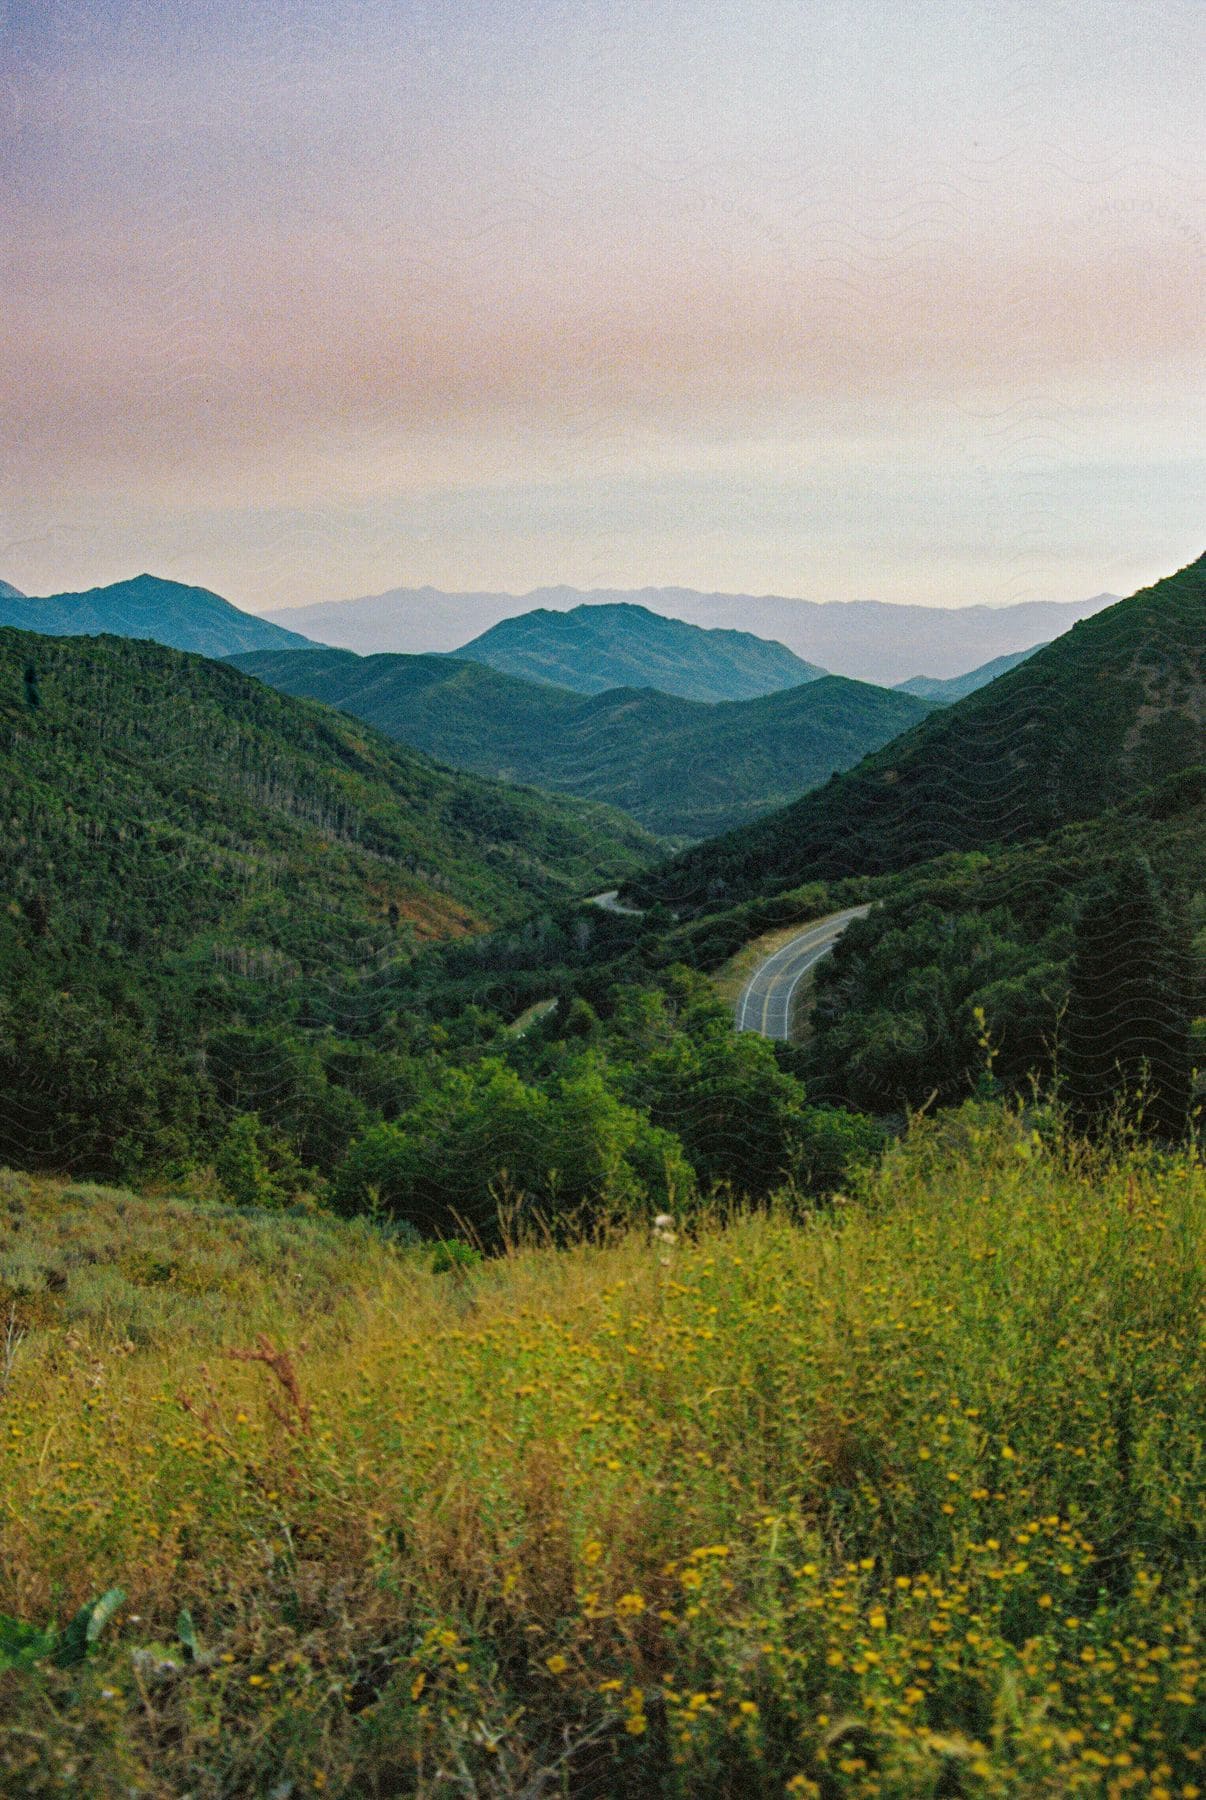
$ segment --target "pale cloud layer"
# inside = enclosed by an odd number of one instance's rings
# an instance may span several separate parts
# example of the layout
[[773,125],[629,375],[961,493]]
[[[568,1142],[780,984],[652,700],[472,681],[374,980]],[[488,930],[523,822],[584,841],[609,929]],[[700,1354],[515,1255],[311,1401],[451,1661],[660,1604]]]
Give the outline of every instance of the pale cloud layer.
[[32,592],[84,585],[152,567],[264,607],[426,582],[449,588],[676,584],[951,603],[1122,592],[1201,553],[1203,214],[1199,7],[1184,0],[772,4],[389,4],[374,0],[257,6],[46,5],[10,7],[5,48],[8,235],[1,576]]

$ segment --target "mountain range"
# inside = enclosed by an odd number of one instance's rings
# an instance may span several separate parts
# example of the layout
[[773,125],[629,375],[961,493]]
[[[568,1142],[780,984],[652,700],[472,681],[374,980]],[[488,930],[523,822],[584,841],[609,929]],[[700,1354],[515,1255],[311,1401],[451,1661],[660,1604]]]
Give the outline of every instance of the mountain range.
[[80,592],[27,598],[8,584],[0,584],[0,626],[59,636],[110,634],[153,642],[215,658],[257,649],[304,647],[309,641],[298,633],[241,610],[212,591],[145,574],[129,580]]
[[941,711],[791,807],[687,852],[634,886],[641,898],[692,907],[778,891],[808,880],[884,873],[954,850],[977,850],[1039,838],[1072,821],[1087,819],[1206,760],[1206,557],[1087,620],[995,681]]
[[637,604],[654,613],[704,627],[739,629],[780,643],[803,659],[829,671],[889,686],[916,678],[919,668],[933,678],[953,678],[992,660],[1049,640],[1117,601],[1107,592],[1079,602],[1027,602],[1018,605],[946,607],[881,603],[873,600],[818,602],[773,595],[706,593],[678,587],[582,590],[566,587],[540,588],[521,596],[501,592],[447,593],[432,587],[394,589],[374,596],[304,606],[270,613],[269,618],[327,644],[367,653],[454,651],[500,622],[534,610],[566,612],[584,605]]
[[687,699],[647,686],[614,688],[592,695],[518,678],[459,656],[356,655],[345,650],[257,652],[235,659],[241,669],[286,692],[316,697],[368,721],[382,731],[455,766],[612,803],[667,838],[701,838],[789,801],[926,716],[931,704],[912,696],[828,675],[755,699],[710,703]]

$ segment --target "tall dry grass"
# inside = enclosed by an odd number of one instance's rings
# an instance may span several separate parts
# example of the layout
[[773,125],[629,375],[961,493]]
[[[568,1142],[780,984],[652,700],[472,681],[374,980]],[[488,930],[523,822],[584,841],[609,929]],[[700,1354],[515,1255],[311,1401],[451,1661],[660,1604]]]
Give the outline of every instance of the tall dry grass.
[[[645,1232],[568,1249],[522,1249],[475,1272],[432,1275],[423,1253],[394,1251],[369,1230],[11,1179],[0,1205],[0,1302],[13,1297],[26,1330],[0,1417],[0,1612],[39,1623],[120,1582],[126,1610],[83,1669],[0,1674],[0,1776],[10,1793],[452,1795],[1195,1795],[1201,1786],[1197,1619],[1202,1473],[1201,1257],[1206,1177],[1190,1156],[1089,1156],[995,1108],[969,1106],[893,1151],[853,1198],[810,1217],[783,1206],[661,1243]],[[186,1607],[196,1654],[176,1635]]]

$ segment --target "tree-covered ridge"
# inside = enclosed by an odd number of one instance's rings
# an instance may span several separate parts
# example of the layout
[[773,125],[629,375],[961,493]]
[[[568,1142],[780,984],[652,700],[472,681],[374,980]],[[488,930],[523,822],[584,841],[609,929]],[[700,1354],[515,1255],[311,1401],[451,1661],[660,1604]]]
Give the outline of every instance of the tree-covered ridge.
[[417,938],[439,937],[517,916],[528,907],[638,867],[653,852],[652,840],[618,814],[568,800],[544,797],[440,769],[355,722],[265,688],[229,667],[129,639],[51,639],[7,631],[0,633],[0,745],[6,766],[5,871],[10,900],[70,914],[130,933],[138,923],[164,948],[185,949],[211,931],[223,942],[269,947],[301,968],[341,961],[368,932],[382,942],[390,921],[412,923]]
[[929,719],[846,774],[783,811],[686,853],[633,886],[637,895],[681,905],[704,905],[787,888],[802,881],[899,870],[936,855],[1041,837],[1065,823],[1095,816],[1108,806],[1206,758],[1206,690],[1202,668],[1206,635],[1206,557],[1084,622],[999,679]]
[[143,573],[132,579],[85,591],[40,597],[24,596],[0,582],[0,626],[40,632],[49,635],[115,635],[153,641],[215,658],[262,648],[303,648],[310,641],[297,632],[245,612],[212,591]]
[[526,679],[552,682],[579,692],[596,693],[615,687],[646,686],[695,700],[716,701],[750,698],[801,684],[825,673],[819,666],[802,660],[781,643],[740,630],[695,626],[630,603],[581,605],[565,613],[542,608],[500,622],[459,649],[456,654]]
[[701,838],[788,802],[925,717],[930,704],[910,696],[832,675],[756,699],[708,704],[643,687],[613,689],[588,697],[551,684],[528,681],[458,657],[385,655],[359,657],[350,651],[318,650],[260,652],[234,659],[238,667],[283,690],[324,700],[453,765],[618,805],[649,828],[668,838]]

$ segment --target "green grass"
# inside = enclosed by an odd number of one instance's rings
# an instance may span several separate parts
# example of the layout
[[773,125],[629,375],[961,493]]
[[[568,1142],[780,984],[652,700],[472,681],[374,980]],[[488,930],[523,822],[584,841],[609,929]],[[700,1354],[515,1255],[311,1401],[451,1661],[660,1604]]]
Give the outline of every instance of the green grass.
[[0,1612],[39,1628],[119,1584],[128,1598],[82,1665],[0,1673],[0,1788],[21,1795],[472,1795],[1187,1796],[1204,1789],[1197,1691],[1203,1376],[1200,1339],[1206,1175],[1190,1156],[1092,1156],[1061,1144],[1051,1123],[973,1105],[913,1132],[850,1199],[802,1217],[786,1204],[662,1242],[645,1230],[566,1250],[525,1247],[478,1269],[433,1274],[430,1251],[393,1249],[370,1229],[11,1178],[0,1196],[0,1303],[26,1330],[0,1410]]

